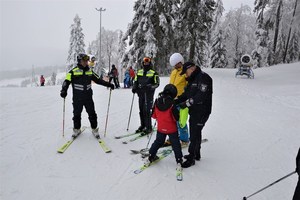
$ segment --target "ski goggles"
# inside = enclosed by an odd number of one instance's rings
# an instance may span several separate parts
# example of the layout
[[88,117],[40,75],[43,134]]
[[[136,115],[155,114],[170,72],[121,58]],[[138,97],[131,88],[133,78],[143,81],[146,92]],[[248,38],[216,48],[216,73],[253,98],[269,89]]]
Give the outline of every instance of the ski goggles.
[[90,59],[91,58],[87,55],[86,55],[82,57],[82,60],[85,61],[89,61]]

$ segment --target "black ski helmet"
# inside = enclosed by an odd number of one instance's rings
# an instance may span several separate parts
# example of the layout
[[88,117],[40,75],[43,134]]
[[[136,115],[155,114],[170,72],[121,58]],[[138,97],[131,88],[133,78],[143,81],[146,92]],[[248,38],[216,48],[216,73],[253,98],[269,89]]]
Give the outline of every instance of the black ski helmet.
[[177,88],[172,84],[167,84],[164,88],[164,89],[162,93],[166,95],[170,95],[173,99],[177,96]]

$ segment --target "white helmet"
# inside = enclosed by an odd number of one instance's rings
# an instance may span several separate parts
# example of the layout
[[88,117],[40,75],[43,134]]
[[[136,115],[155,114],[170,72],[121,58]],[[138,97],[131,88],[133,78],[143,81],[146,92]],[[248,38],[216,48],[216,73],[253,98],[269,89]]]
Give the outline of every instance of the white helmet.
[[184,59],[182,55],[179,53],[175,53],[170,56],[170,60],[168,61],[170,61],[170,65],[173,67],[174,66],[180,62],[183,64],[184,63]]

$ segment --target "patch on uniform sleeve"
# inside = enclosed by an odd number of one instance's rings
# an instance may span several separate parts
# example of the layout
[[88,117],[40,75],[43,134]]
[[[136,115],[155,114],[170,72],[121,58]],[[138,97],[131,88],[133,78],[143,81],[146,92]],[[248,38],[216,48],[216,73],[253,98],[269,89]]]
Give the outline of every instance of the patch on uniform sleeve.
[[200,88],[199,88],[202,92],[206,92],[208,88],[208,85],[204,84],[200,84]]

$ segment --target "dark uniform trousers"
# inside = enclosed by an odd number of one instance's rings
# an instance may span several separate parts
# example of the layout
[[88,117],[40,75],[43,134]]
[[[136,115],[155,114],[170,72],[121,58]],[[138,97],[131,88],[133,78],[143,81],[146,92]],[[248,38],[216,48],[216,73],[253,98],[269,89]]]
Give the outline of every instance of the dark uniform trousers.
[[181,145],[179,141],[179,137],[178,132],[177,132],[170,134],[165,134],[158,131],[157,132],[156,138],[149,151],[149,154],[152,155],[156,155],[159,148],[163,146],[165,142],[166,136],[168,136],[172,145],[172,149],[173,149],[175,156],[177,162],[181,162],[183,157],[181,149]]
[[189,123],[190,127],[190,144],[188,150],[188,151],[192,158],[201,156],[200,155],[201,144],[202,136],[202,130],[209,117],[209,115],[200,115],[194,114],[196,115],[190,115]]
[[80,98],[73,96],[73,116],[74,128],[76,129],[80,129],[81,125],[81,115],[83,108],[84,106],[88,114],[92,130],[93,129],[97,128],[97,115],[95,111],[95,108],[94,103],[92,97],[92,95],[87,95],[87,97],[85,98]]
[[144,91],[146,92],[140,92],[138,93],[139,99],[139,108],[140,112],[139,114],[140,116],[141,126],[145,127],[149,130],[152,130],[151,119],[151,111],[153,104],[153,102],[154,92],[150,92]]

